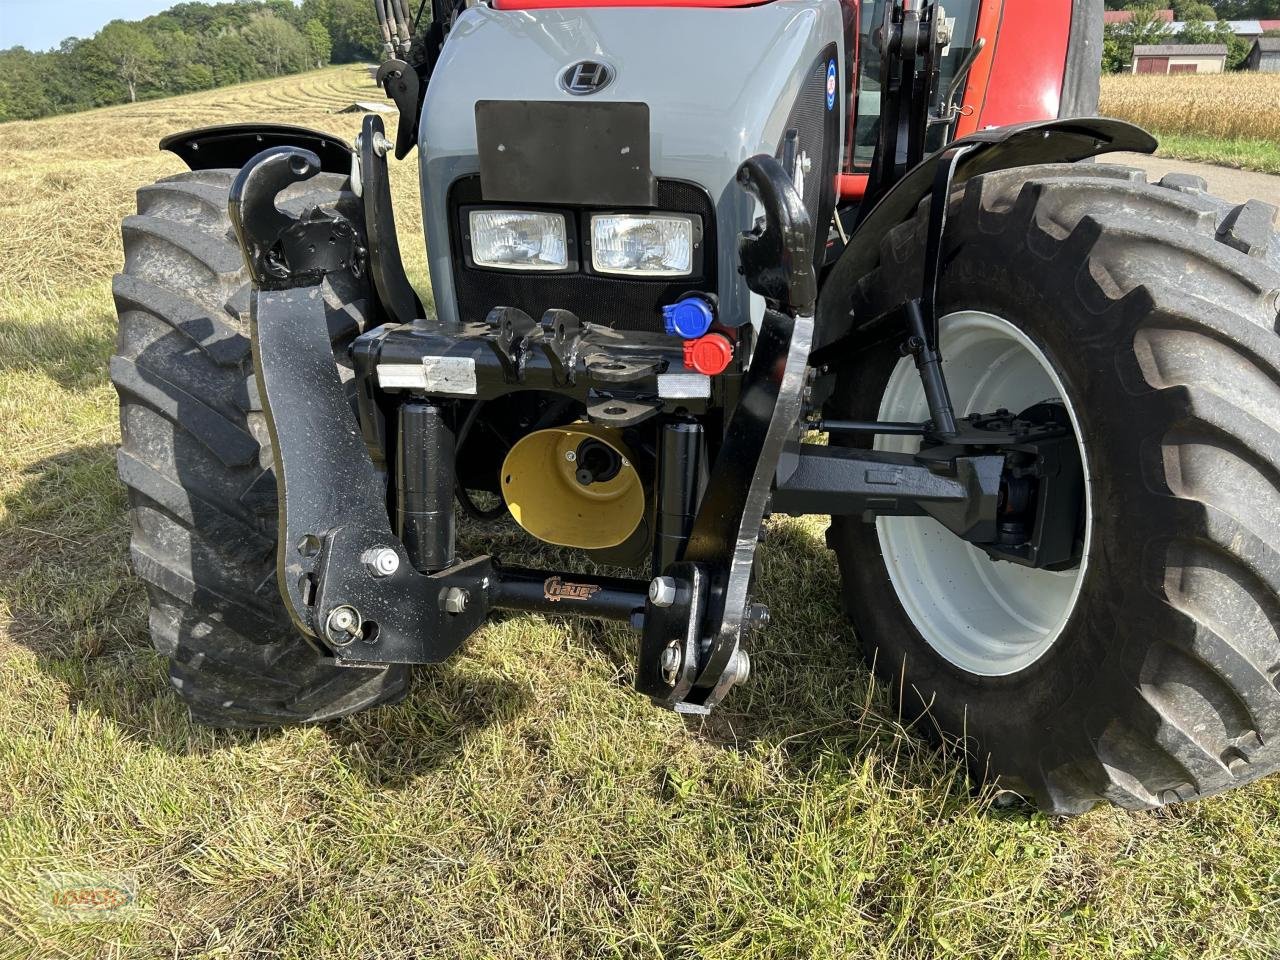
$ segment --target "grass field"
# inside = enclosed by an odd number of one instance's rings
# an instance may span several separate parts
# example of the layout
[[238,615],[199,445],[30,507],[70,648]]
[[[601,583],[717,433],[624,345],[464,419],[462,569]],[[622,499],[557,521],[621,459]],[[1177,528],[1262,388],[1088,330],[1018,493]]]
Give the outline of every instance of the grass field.
[[[834,567],[818,522],[776,521],[764,553],[764,594],[775,623],[757,639],[752,679],[706,724],[656,711],[628,690],[632,639],[620,629],[515,616],[487,626],[452,663],[420,671],[408,701],[328,726],[255,736],[191,727],[148,643],[143,590],[129,577],[124,495],[115,478],[116,402],[104,371],[115,333],[108,279],[121,263],[118,226],[138,185],[180,170],[180,162],[153,149],[160,136],[190,125],[252,118],[314,125],[353,136],[359,121],[327,110],[370,92],[363,71],[346,67],[271,83],[0,128],[0,885],[0,957],[411,958],[1111,958],[1265,958],[1280,950],[1280,780],[1154,815],[1100,809],[1072,821],[1051,820],[985,791],[973,795],[958,757],[901,726],[862,664],[834,599]],[[121,874],[137,883],[137,908],[91,924],[53,921],[39,911],[45,871]],[[411,163],[394,169],[405,252],[419,278],[424,267]]]
[[1101,113],[1130,121],[1150,130],[1162,142],[1158,155],[1280,174],[1280,74],[1228,73],[1215,75],[1120,75],[1103,77]]

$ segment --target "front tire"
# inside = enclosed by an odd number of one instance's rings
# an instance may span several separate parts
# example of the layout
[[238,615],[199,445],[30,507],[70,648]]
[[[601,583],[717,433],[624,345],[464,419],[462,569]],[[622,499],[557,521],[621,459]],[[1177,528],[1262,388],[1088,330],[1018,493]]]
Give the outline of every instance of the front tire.
[[[1280,767],[1280,345],[1280,242],[1273,234],[1274,209],[1256,202],[1234,207],[1208,196],[1197,179],[1177,175],[1151,186],[1139,171],[1099,165],[1057,165],[996,172],[973,179],[952,199],[939,292],[944,349],[962,318],[984,316],[1007,324],[1046,360],[1074,417],[1088,472],[1087,553],[1076,592],[1058,616],[1012,603],[1018,598],[964,594],[955,579],[931,568],[928,589],[903,587],[903,570],[928,568],[921,556],[903,558],[903,545],[929,541],[892,536],[904,524],[933,524],[915,519],[835,519],[828,538],[839,559],[846,606],[879,674],[894,685],[906,710],[967,741],[974,770],[1058,813],[1080,813],[1104,798],[1135,810],[1225,791]],[[928,201],[913,218],[884,237],[879,269],[850,292],[856,316],[874,317],[920,291]],[[895,337],[843,361],[829,415],[858,419],[902,419],[893,386],[904,382]],[[1000,661],[997,647],[971,642],[975,657],[964,656],[965,630],[981,633],[993,609],[1013,606],[1013,621],[1054,621],[1050,641]],[[949,638],[924,609],[931,592],[969,616]],[[967,413],[1021,408],[988,384]],[[999,381],[1002,360],[995,359],[987,381]]]
[[[118,347],[110,371],[119,395],[122,438],[117,464],[131,504],[133,566],[149,591],[151,636],[156,649],[168,658],[170,682],[198,722],[214,726],[251,728],[323,721],[403,697],[409,680],[406,668],[344,669],[317,655],[289,622],[275,578],[276,492],[270,444],[254,379],[249,338],[249,285],[247,271],[227,215],[227,197],[235,170],[209,170],[179,174],[138,191],[138,213],[124,222],[125,267],[113,284],[119,319]],[[284,191],[280,204],[298,215],[311,206],[342,209],[358,217],[359,205],[343,176],[324,174]],[[328,288],[330,330],[338,358],[358,330],[351,301],[360,291]]]

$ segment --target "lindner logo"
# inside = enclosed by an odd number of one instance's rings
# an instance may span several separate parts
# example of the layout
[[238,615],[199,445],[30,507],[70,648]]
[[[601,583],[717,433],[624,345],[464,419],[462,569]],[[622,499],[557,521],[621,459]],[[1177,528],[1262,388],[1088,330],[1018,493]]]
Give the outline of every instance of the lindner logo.
[[544,595],[547,600],[554,603],[564,600],[588,601],[603,588],[597,585],[567,582],[559,577],[551,577],[544,581]]
[[604,88],[612,81],[614,73],[611,67],[604,63],[592,61],[582,61],[569,67],[561,74],[560,85],[569,94],[580,96],[593,94]]

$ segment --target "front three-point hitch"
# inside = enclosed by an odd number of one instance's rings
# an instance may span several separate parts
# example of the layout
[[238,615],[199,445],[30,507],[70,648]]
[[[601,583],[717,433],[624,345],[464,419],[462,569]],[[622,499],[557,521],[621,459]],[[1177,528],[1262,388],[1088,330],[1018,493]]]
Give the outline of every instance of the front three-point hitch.
[[[364,223],[318,208],[294,217],[275,207],[279,192],[318,173],[320,159],[302,148],[278,147],[262,152],[243,168],[231,190],[230,214],[253,278],[252,332],[257,380],[273,443],[279,499],[278,584],[293,621],[322,654],[342,665],[437,662],[448,656],[497,609],[569,614],[627,622],[641,633],[635,684],[656,702],[684,713],[705,713],[748,674],[747,638],[768,622],[768,611],[751,598],[757,546],[767,513],[929,516],[993,556],[1036,567],[1069,564],[1077,548],[1075,515],[1056,506],[1080,495],[1080,468],[1070,427],[1051,405],[958,420],[951,416],[930,319],[908,303],[909,344],[937,409],[928,424],[889,424],[810,421],[814,383],[809,364],[817,284],[812,265],[813,229],[800,197],[777,160],[758,156],[741,165],[738,184],[758,201],[765,215],[739,242],[741,273],[767,306],[755,336],[742,335],[737,348],[751,356],[744,372],[713,387],[686,370],[679,339],[635,332],[622,337],[555,308],[539,319],[497,303],[488,315],[451,324],[425,320],[395,249],[381,120],[367,118],[357,161]],[[628,579],[504,567],[492,557],[457,557],[453,504],[459,487],[459,457],[480,406],[522,393],[569,404],[584,417],[570,451],[579,483],[605,482],[618,468],[607,444],[595,443],[591,429],[655,427],[650,513],[652,578]],[[350,348],[350,370],[334,362],[325,309],[336,273],[364,284],[368,296],[345,307],[360,314],[364,332]],[[802,432],[814,426],[844,437],[852,433],[915,433],[923,439],[914,455],[800,443]],[[715,405],[728,412],[711,438],[707,415]]]

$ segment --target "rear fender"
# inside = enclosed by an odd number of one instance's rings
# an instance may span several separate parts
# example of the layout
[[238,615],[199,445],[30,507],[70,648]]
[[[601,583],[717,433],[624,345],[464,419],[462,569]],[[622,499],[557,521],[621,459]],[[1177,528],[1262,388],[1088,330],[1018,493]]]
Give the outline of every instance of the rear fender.
[[258,123],[247,123],[205,127],[173,134],[160,141],[159,148],[179,156],[192,171],[212,169],[238,169],[243,167],[256,155],[272,147],[293,146],[307,150],[319,157],[322,172],[350,174],[352,167],[352,149],[342,140],[326,133],[298,126]]
[[[1125,122],[1102,117],[1050,120],[982,130],[947,145],[973,144],[977,146],[958,160],[952,184],[958,184],[976,176],[998,170],[1049,163],[1075,162],[1115,151],[1153,153],[1158,142],[1142,129]],[[878,265],[881,240],[889,230],[910,218],[932,189],[941,151],[922,161],[889,191],[863,219],[822,284],[817,307],[817,324],[811,363],[821,365],[848,349],[856,335],[850,305],[855,285]]]

